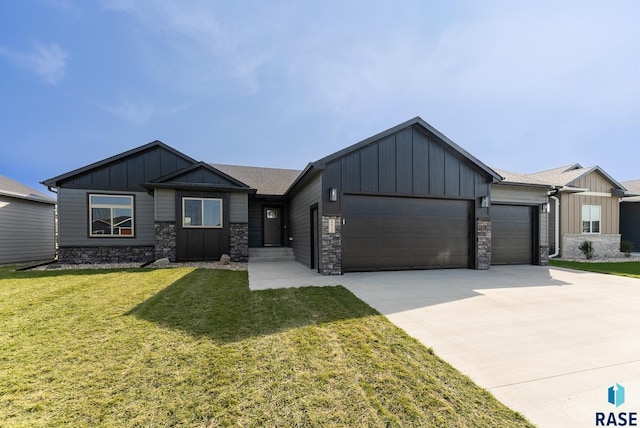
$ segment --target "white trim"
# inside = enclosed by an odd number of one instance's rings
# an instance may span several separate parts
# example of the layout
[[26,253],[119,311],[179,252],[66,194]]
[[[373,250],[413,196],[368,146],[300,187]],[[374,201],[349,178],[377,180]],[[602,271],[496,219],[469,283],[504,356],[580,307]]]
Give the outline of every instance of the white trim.
[[[182,228],[203,229],[221,229],[224,227],[223,214],[223,200],[220,198],[209,198],[187,197],[182,197],[182,211],[181,215],[182,219]],[[200,201],[200,202],[209,201],[219,201],[219,208],[220,226],[193,225],[185,223],[185,202],[189,200]],[[203,221],[205,217],[204,212],[204,203],[201,203],[201,217]]]
[[612,197],[612,195],[609,191],[609,193],[599,192],[590,192],[586,191],[588,192],[579,192],[574,194],[574,195],[581,196],[593,196],[608,197]]

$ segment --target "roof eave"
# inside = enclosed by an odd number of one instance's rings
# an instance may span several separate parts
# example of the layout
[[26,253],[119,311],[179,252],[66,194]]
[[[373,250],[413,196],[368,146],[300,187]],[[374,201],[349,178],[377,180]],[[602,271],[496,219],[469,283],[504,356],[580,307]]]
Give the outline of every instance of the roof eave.
[[94,169],[117,161],[126,158],[154,147],[160,147],[167,150],[176,155],[192,163],[197,163],[197,161],[181,152],[173,148],[158,140],[156,140],[144,145],[93,163],[58,176],[43,181],[40,183],[48,187],[59,187],[59,183],[62,181],[77,175],[85,173]]

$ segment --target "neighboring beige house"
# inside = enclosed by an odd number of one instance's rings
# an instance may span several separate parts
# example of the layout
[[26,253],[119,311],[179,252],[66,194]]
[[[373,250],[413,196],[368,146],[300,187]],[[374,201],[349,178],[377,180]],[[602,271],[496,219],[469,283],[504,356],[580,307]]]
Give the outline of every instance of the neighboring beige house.
[[564,258],[580,258],[584,256],[578,248],[583,241],[592,241],[596,257],[618,257],[620,253],[620,201],[626,191],[625,187],[614,179],[600,167],[582,167],[579,163],[521,176],[533,183],[550,185],[549,242],[551,257],[558,255]]

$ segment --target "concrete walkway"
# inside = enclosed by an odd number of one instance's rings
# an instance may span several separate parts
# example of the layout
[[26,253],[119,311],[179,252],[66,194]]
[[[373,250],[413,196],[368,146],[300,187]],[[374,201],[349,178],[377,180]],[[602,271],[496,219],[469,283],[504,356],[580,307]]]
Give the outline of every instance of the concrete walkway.
[[[296,263],[249,264],[249,281],[252,289],[341,284],[424,344],[513,409],[519,411],[540,427],[595,427],[596,412],[640,412],[640,279],[636,279],[534,266],[492,267],[490,271],[448,270],[357,273],[334,277],[323,277]],[[626,387],[626,402],[617,408],[607,402],[607,389],[616,383]]]

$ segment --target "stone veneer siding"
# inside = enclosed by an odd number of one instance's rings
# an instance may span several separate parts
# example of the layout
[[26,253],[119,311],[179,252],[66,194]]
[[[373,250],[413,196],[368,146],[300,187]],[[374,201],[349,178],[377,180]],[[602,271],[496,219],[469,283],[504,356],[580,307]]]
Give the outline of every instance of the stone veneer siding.
[[174,221],[167,221],[165,222],[155,222],[155,260],[167,258],[172,262],[176,262],[176,226]]
[[585,258],[584,254],[577,248],[585,241],[592,241],[594,250],[594,258],[614,258],[621,257],[620,246],[621,234],[563,234],[561,237],[561,258],[581,259]]
[[547,245],[541,245],[539,248],[539,263],[537,263],[541,266],[548,266],[549,264],[549,246]]
[[[341,229],[342,224],[340,216],[322,216],[321,227],[321,247],[320,262],[321,266],[320,273],[323,275],[342,275],[342,252]],[[335,233],[329,233],[329,223],[331,219],[335,220]]]
[[478,218],[476,221],[476,236],[477,240],[476,251],[475,269],[480,270],[487,270],[490,268],[491,260],[491,222],[490,218]]
[[247,262],[249,257],[249,228],[248,223],[230,223],[230,255],[231,261],[238,262]]
[[155,250],[153,246],[98,246],[94,247],[59,247],[59,262],[66,264],[89,264],[112,263],[145,263],[154,261]]

